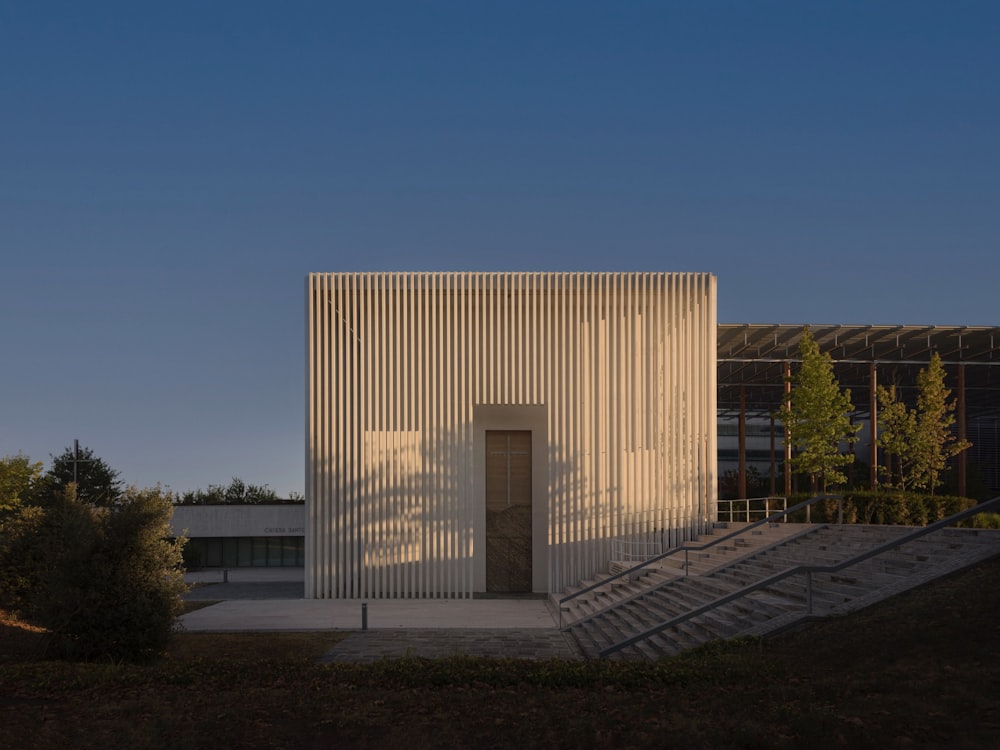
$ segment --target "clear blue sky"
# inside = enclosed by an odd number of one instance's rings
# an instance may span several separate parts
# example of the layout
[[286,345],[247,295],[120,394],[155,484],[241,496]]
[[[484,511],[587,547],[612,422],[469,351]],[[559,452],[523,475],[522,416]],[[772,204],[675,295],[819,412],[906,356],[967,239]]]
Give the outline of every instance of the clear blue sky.
[[46,2],[0,2],[0,455],[22,452],[46,462],[78,438],[136,485],[164,484],[179,492],[240,477],[285,493],[304,490],[304,277],[310,271],[456,270],[709,271],[718,276],[720,322],[1000,324],[1000,2],[791,2],[582,2]]

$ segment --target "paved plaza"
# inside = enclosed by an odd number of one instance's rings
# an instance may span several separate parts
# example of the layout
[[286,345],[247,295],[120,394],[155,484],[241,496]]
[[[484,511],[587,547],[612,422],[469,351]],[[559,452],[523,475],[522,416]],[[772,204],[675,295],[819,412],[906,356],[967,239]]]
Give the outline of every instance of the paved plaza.
[[300,631],[342,630],[352,632],[324,657],[324,662],[369,662],[381,659],[413,657],[439,658],[458,655],[524,659],[581,658],[558,627],[545,599],[419,599],[331,600],[303,599],[303,570],[299,568],[241,568],[228,571],[211,570],[188,573],[186,579],[196,586],[185,596],[185,600],[218,602],[180,617],[181,626],[189,632]]

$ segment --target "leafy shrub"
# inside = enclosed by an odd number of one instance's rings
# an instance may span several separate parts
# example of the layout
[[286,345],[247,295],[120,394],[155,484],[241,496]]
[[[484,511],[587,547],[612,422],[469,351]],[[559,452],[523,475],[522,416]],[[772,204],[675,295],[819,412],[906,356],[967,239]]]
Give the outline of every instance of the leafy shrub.
[[[975,505],[975,501],[965,497],[936,495],[908,492],[904,494],[897,491],[874,492],[867,490],[843,491],[843,522],[849,523],[923,526],[940,520]],[[838,519],[838,501],[828,498],[813,505],[810,512],[810,519],[816,523],[836,523]],[[807,513],[803,510],[791,515],[789,521],[805,522]],[[789,497],[789,506],[793,505],[808,499],[807,495]]]
[[983,513],[970,519],[974,528],[987,529],[1000,529],[1000,514],[994,513]]
[[26,617],[30,616],[35,593],[41,589],[61,553],[61,546],[56,535],[52,533],[51,517],[44,509],[30,506],[21,506],[0,519],[0,606]]
[[184,540],[170,540],[171,497],[157,489],[126,489],[112,509],[79,502],[71,486],[54,497],[46,507],[27,507],[0,530],[0,560],[15,562],[12,574],[3,574],[3,597],[16,605],[30,621],[49,629],[47,650],[50,654],[83,659],[144,660],[156,654],[166,644],[181,606],[180,594],[185,590],[180,556]]

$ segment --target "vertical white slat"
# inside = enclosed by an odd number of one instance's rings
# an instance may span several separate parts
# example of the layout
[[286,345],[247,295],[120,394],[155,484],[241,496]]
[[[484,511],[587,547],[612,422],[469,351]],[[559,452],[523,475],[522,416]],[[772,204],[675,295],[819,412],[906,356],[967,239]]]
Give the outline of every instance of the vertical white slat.
[[316,324],[317,306],[317,279],[315,274],[308,274],[306,282],[306,328],[307,332],[306,353],[306,395],[305,486],[307,527],[304,540],[306,561],[304,594],[306,598],[317,598],[316,573],[319,567],[316,552],[316,542],[319,529],[316,516],[322,505],[316,496],[318,477],[316,469],[320,464],[315,447],[315,439],[318,411],[316,368],[320,353],[317,338],[318,333]]
[[453,472],[454,460],[452,446],[452,415],[454,411],[454,396],[450,374],[452,350],[451,325],[449,318],[450,299],[447,290],[448,274],[441,274],[441,287],[439,291],[442,314],[441,319],[441,354],[442,358],[441,383],[442,417],[442,437],[445,460],[442,466],[442,481],[443,515],[441,526],[443,549],[440,591],[443,597],[451,593],[453,556],[452,543],[452,533],[455,506],[454,501]]
[[316,274],[307,279],[307,487],[309,506],[307,594],[311,596],[463,596],[471,594],[474,550],[471,406],[476,403],[545,403],[550,467],[548,508],[549,586],[563,588],[572,576],[586,576],[605,563],[612,535],[645,539],[664,525],[673,541],[689,537],[714,514],[715,468],[715,278],[704,274],[449,274]]
[[576,274],[567,272],[564,276],[564,289],[561,307],[563,320],[560,349],[563,357],[563,374],[562,387],[564,400],[563,441],[564,448],[562,484],[565,488],[566,523],[565,528],[568,546],[572,554],[572,566],[575,575],[581,576],[583,569],[583,545],[579,533],[579,516],[581,509],[575,482],[570,481],[575,469],[574,434],[574,418],[577,410],[573,383],[576,364],[573,354],[573,337],[572,332],[574,328],[573,313]]
[[446,361],[445,354],[448,343],[445,331],[445,303],[443,293],[443,274],[437,272],[433,275],[434,291],[435,331],[435,384],[433,400],[436,406],[435,415],[435,435],[437,455],[438,459],[435,468],[436,483],[435,487],[436,513],[435,535],[436,555],[435,559],[434,596],[441,597],[445,591],[448,553],[447,544],[447,523],[449,507],[446,486],[448,469],[447,418],[448,400],[446,376]]
[[718,407],[717,360],[718,332],[717,309],[717,278],[713,275],[708,275],[708,306],[705,361],[708,381],[708,402],[706,410],[710,420],[708,455],[709,480],[706,492],[711,511],[709,520],[713,522],[717,520],[718,506],[716,500],[718,496],[718,470],[717,463],[718,451],[717,412]]
[[353,274],[346,277],[346,291],[349,310],[344,311],[350,321],[349,329],[351,358],[351,375],[347,395],[351,412],[345,441],[349,451],[347,461],[344,484],[346,491],[340,502],[338,521],[342,518],[347,522],[347,547],[345,567],[339,572],[340,589],[345,597],[361,596],[357,586],[360,568],[359,553],[360,512],[358,474],[361,466],[360,445],[361,417],[360,411],[363,407],[361,378],[362,354],[360,336],[361,325],[360,312],[360,298],[357,275]]
[[369,582],[368,595],[374,598],[381,597],[381,582],[384,561],[382,557],[384,534],[382,507],[382,474],[379,461],[381,452],[380,431],[382,400],[381,395],[380,327],[380,286],[382,274],[366,274],[369,282],[368,319],[367,323],[370,367],[367,380],[369,387],[369,419],[366,425],[366,432],[369,436],[368,473],[370,491],[365,499],[369,518],[366,530],[367,548],[370,562],[367,568],[369,572]]
[[495,373],[495,391],[493,403],[500,404],[509,403],[507,396],[508,371],[506,366],[509,350],[508,345],[506,319],[508,311],[506,296],[508,290],[507,273],[498,273],[497,278],[497,288],[495,297],[496,311],[495,327],[496,327],[494,340],[495,346],[493,363],[492,367]]
[[425,468],[428,479],[428,483],[426,499],[429,528],[427,535],[428,556],[424,574],[424,596],[434,596],[435,581],[434,577],[438,552],[435,532],[438,522],[437,467],[440,460],[438,445],[437,403],[435,399],[436,391],[436,368],[438,344],[435,327],[437,319],[434,308],[436,300],[433,289],[433,274],[428,274],[425,278],[425,296],[427,339],[427,363],[428,369],[424,396],[427,418],[428,462]]
[[550,277],[548,309],[549,319],[547,327],[549,341],[547,354],[549,375],[547,403],[551,403],[549,436],[550,468],[550,480],[549,484],[550,502],[549,524],[557,570],[563,571],[565,556],[565,541],[562,528],[564,513],[561,476],[561,436],[560,423],[562,412],[562,394],[559,386],[561,374],[561,360],[557,353],[560,344],[559,327],[559,299],[561,292],[561,274],[553,273]]
[[[326,423],[329,411],[329,351],[328,347],[329,327],[329,319],[322,309],[322,294],[325,280],[320,278],[320,308],[318,312],[319,364],[317,375],[317,397],[319,412],[316,417],[316,426],[313,439],[314,449],[321,465],[329,459],[328,447],[325,445]],[[319,502],[317,520],[321,537],[317,541],[317,554],[321,567],[321,575],[320,588],[325,591],[329,588],[330,566],[330,546],[326,530],[330,528],[331,519],[329,490],[326,476],[320,476],[317,482],[317,495]]]
[[312,598],[321,597],[322,552],[319,547],[323,538],[321,515],[324,509],[324,498],[320,496],[322,476],[317,469],[322,463],[317,443],[322,398],[320,376],[323,358],[322,332],[319,319],[319,312],[321,308],[320,281],[317,274],[309,274],[307,282],[307,324],[308,328],[307,381],[308,397],[307,416],[307,485],[306,492],[307,502],[306,561],[307,567],[305,596]]
[[441,281],[441,273],[434,273],[431,277],[433,289],[434,341],[434,361],[432,401],[434,405],[434,435],[436,459],[434,469],[434,506],[435,510],[434,527],[434,567],[432,585],[434,597],[440,597],[443,589],[443,576],[446,563],[445,541],[441,532],[446,518],[446,501],[443,485],[445,478],[444,464],[447,459],[443,445],[444,415],[446,396],[443,383],[445,338],[443,332],[443,319],[442,300],[440,291]]
[[447,274],[439,274],[437,291],[439,315],[439,359],[440,363],[438,397],[441,409],[439,434],[443,459],[440,468],[440,492],[442,516],[439,525],[439,542],[441,546],[441,564],[439,572],[438,596],[447,595],[450,585],[451,550],[450,545],[451,512],[452,508],[450,486],[451,463],[450,428],[450,414],[453,407],[448,374],[449,370],[449,355],[451,340],[449,335],[448,306],[446,287]]
[[[323,598],[340,596],[339,586],[343,577],[339,556],[342,552],[343,523],[340,517],[340,507],[343,501],[341,486],[342,477],[332,473],[330,469],[334,462],[341,464],[347,462],[342,430],[345,414],[350,408],[350,401],[342,397],[347,375],[336,367],[345,355],[339,351],[335,351],[327,359],[332,359],[334,372],[332,379],[320,387],[326,391],[326,398],[337,402],[337,417],[333,426],[333,441],[334,454],[317,460],[313,470],[318,475],[322,474],[329,488],[323,503],[328,522],[323,531],[325,548],[323,555],[326,567],[321,591],[317,591],[315,595]],[[332,309],[331,330],[323,337],[334,350],[343,338],[344,321],[343,302],[341,295],[341,279],[339,275],[323,274],[321,283],[328,296],[329,304]],[[317,340],[316,345],[319,352],[323,344]],[[316,404],[321,399],[316,393]]]
[[661,426],[665,419],[665,410],[662,397],[663,379],[663,369],[666,360],[667,336],[664,327],[663,313],[664,279],[661,274],[654,274],[648,308],[651,321],[649,347],[650,351],[649,380],[649,404],[653,417],[650,421],[649,439],[652,452],[651,494],[659,500],[659,524],[661,531],[667,527],[666,509],[669,503],[665,485],[663,468],[664,450]]
[[458,411],[456,417],[456,447],[459,464],[456,488],[458,506],[460,510],[456,532],[457,565],[458,576],[456,584],[460,598],[464,598],[472,591],[468,586],[468,568],[470,560],[467,547],[467,530],[469,523],[470,503],[464,500],[471,496],[467,490],[467,480],[471,467],[472,452],[466,440],[467,426],[471,416],[469,412],[468,376],[471,362],[469,355],[470,333],[468,326],[468,303],[465,293],[466,273],[456,274],[455,304],[457,332],[456,336],[460,343],[459,355],[456,361],[455,370],[458,398]]
[[410,361],[407,349],[409,327],[408,316],[409,294],[409,275],[401,272],[397,277],[396,301],[397,319],[397,376],[398,380],[395,385],[399,392],[396,415],[397,427],[403,437],[403,441],[400,447],[400,464],[398,512],[400,513],[400,542],[399,597],[408,598],[412,591],[409,580],[409,573],[412,567],[411,520],[410,514],[412,498],[409,484],[413,469],[410,463],[412,446],[412,425],[407,415],[410,400],[408,392],[410,376]]
[[566,471],[563,482],[567,488],[567,507],[569,511],[568,535],[571,540],[576,575],[583,576],[586,569],[586,541],[581,533],[584,500],[579,492],[578,482],[571,480],[577,473],[577,441],[576,437],[578,409],[577,377],[579,366],[576,332],[577,328],[576,301],[579,273],[567,273],[566,278],[566,292],[563,306],[565,322],[562,346],[566,365],[564,386],[566,393],[565,443],[566,447],[565,463]]
[[348,480],[351,463],[351,443],[348,436],[355,406],[353,388],[354,346],[353,324],[350,309],[351,301],[344,275],[328,275],[328,287],[333,295],[336,316],[335,333],[331,340],[333,348],[340,347],[338,362],[342,365],[331,384],[332,399],[340,401],[340,411],[335,435],[336,455],[321,464],[332,486],[332,497],[328,509],[332,526],[327,533],[334,545],[327,552],[329,567],[325,596],[340,598],[348,595],[345,587],[351,547],[350,542],[350,526],[348,513],[345,509],[351,501]]
[[[685,523],[688,535],[693,537],[694,533],[692,521],[692,488],[691,484],[692,422],[691,406],[693,397],[691,380],[687,367],[682,367],[680,373],[683,385],[683,391],[685,402],[684,420],[680,428],[684,437],[683,455],[684,487],[683,504]],[[681,277],[683,313],[681,321],[681,344],[684,352],[690,352],[690,324],[691,320],[690,301],[691,296],[689,287],[690,277],[688,273],[683,273]]]
[[572,474],[567,477],[575,479],[570,484],[572,488],[574,510],[574,535],[580,548],[581,572],[591,569],[591,541],[585,533],[586,519],[588,504],[579,480],[583,453],[580,433],[581,407],[581,357],[580,344],[582,277],[580,273],[574,273],[572,279],[570,305],[570,324],[567,334],[567,348],[570,352],[571,389],[570,430],[569,442],[572,461]]
[[519,390],[520,370],[520,294],[519,284],[521,273],[511,273],[509,277],[508,303],[510,311],[508,337],[509,341],[508,356],[506,366],[508,371],[509,395],[506,403],[517,405],[522,403]]
[[416,306],[416,334],[415,341],[419,342],[420,350],[415,356],[418,363],[415,393],[415,399],[417,403],[418,425],[421,436],[421,451],[422,461],[419,479],[420,515],[420,537],[421,563],[417,572],[417,584],[421,597],[426,597],[429,585],[428,573],[431,559],[430,539],[429,535],[432,524],[431,511],[432,505],[431,501],[430,466],[433,462],[432,431],[430,420],[428,392],[428,381],[431,352],[429,333],[427,274],[417,274],[415,285],[417,295]]
[[[474,461],[473,451],[475,436],[472,424],[475,412],[475,405],[483,403],[484,398],[483,379],[483,363],[484,349],[483,318],[484,276],[469,274],[467,293],[469,298],[471,335],[470,344],[470,359],[472,363],[473,371],[470,383],[470,394],[469,398],[470,412],[467,437],[470,454],[470,462]],[[470,590],[474,583],[474,562],[477,556],[484,553],[476,547],[475,530],[472,524],[476,511],[475,507],[470,505],[468,537],[468,546],[470,557]],[[474,477],[470,472],[470,482],[467,495],[472,503],[480,502],[473,490],[475,486]]]
[[648,399],[648,387],[649,357],[651,350],[649,343],[649,327],[650,321],[648,308],[649,288],[651,281],[649,273],[644,273],[639,278],[639,291],[636,307],[637,312],[636,323],[639,329],[635,338],[640,354],[636,384],[637,390],[637,412],[639,416],[639,422],[637,430],[638,449],[643,459],[641,485],[639,489],[647,517],[648,534],[654,534],[658,524],[656,516],[656,504],[652,496],[651,478],[652,464],[648,427],[650,420],[650,405]]
[[[695,521],[699,531],[703,530],[704,519],[707,513],[702,492],[704,485],[704,471],[706,466],[704,458],[704,449],[706,442],[706,427],[704,415],[704,406],[707,402],[707,396],[705,392],[706,378],[696,378],[698,397],[696,413],[697,423],[696,427],[698,456],[694,464]],[[693,348],[697,357],[696,361],[701,362],[704,345],[703,329],[702,325],[704,308],[701,302],[701,295],[703,291],[703,277],[700,273],[693,277],[695,315],[693,319]]]
[[595,541],[596,549],[596,569],[604,569],[602,563],[605,558],[603,536],[601,531],[602,519],[601,500],[599,494],[599,456],[598,439],[596,435],[596,410],[599,398],[596,373],[598,345],[596,336],[599,331],[599,281],[591,275],[587,297],[587,324],[584,330],[585,350],[583,369],[586,375],[585,382],[586,389],[583,395],[584,421],[583,433],[588,455],[584,480],[584,488],[591,506],[590,523],[590,532]]
[[558,499],[560,512],[559,523],[559,536],[560,548],[563,552],[563,564],[575,574],[575,558],[573,540],[570,533],[571,511],[569,492],[565,478],[567,468],[568,448],[567,443],[568,396],[566,387],[568,362],[565,348],[566,336],[566,308],[568,296],[568,274],[561,272],[558,276],[558,294],[556,300],[556,340],[554,348],[557,359],[557,376],[558,412],[556,442],[558,449],[558,465],[560,473]]
[[398,298],[399,292],[399,274],[393,273],[388,276],[388,285],[386,305],[389,324],[391,332],[386,341],[387,356],[389,360],[385,386],[390,397],[388,401],[386,430],[390,465],[388,469],[390,494],[390,523],[392,544],[390,557],[391,569],[389,584],[390,597],[397,598],[400,592],[400,571],[403,548],[401,537],[400,466],[402,446],[399,412],[400,389],[399,358],[399,347],[400,343]]
[[373,541],[378,551],[377,573],[375,588],[379,597],[386,597],[390,592],[392,543],[391,514],[391,473],[388,466],[392,446],[389,432],[387,428],[390,419],[391,401],[388,392],[388,381],[390,377],[390,353],[388,345],[388,332],[391,326],[388,305],[388,294],[391,277],[387,274],[377,274],[375,282],[374,319],[376,362],[374,399],[376,406],[376,420],[371,429],[376,438],[376,469],[377,489],[375,510],[377,519]]
[[707,416],[710,397],[709,390],[711,383],[707,368],[706,348],[708,343],[708,333],[706,323],[708,310],[705,301],[708,294],[707,279],[704,274],[698,274],[698,316],[696,337],[698,344],[698,360],[706,376],[701,382],[701,400],[699,412],[700,420],[699,465],[697,470],[699,502],[699,525],[703,528],[707,526],[708,517],[711,511],[706,501],[709,467],[707,451],[710,440],[709,435],[711,431]]
[[557,322],[555,351],[558,365],[557,370],[556,391],[558,395],[557,443],[559,454],[558,465],[561,475],[558,479],[560,516],[559,523],[560,547],[563,552],[563,568],[575,576],[578,572],[576,555],[575,542],[572,536],[572,497],[566,482],[567,462],[569,456],[568,435],[568,411],[569,395],[567,391],[569,362],[566,347],[567,306],[568,302],[570,277],[568,273],[558,273],[558,294],[556,300],[556,318]]
[[546,432],[549,444],[545,445],[547,506],[545,510],[546,530],[547,561],[550,572],[550,580],[560,573],[556,540],[556,529],[555,520],[557,516],[556,499],[554,489],[555,454],[554,456],[555,434],[554,421],[555,407],[551,385],[552,377],[552,330],[553,274],[547,273],[540,276],[540,318],[539,322],[540,346],[539,367],[540,371],[541,401],[546,404]]
[[415,585],[421,597],[427,596],[427,573],[430,557],[429,538],[430,514],[428,465],[434,460],[431,454],[431,432],[429,421],[427,391],[427,372],[429,352],[427,337],[428,333],[426,274],[415,274],[414,281],[415,334],[413,340],[417,347],[414,356],[416,367],[414,382],[414,393],[416,425],[420,435],[419,452],[421,461],[417,484],[417,493],[419,500],[419,554],[420,562],[415,571]]
[[[669,465],[669,486],[674,510],[675,524],[679,518],[683,495],[680,454],[681,450],[680,431],[684,404],[679,392],[678,375],[681,364],[680,333],[680,276],[672,276],[670,300],[672,345],[668,387],[668,409],[671,416],[667,433],[670,442]],[[687,539],[687,534],[681,534],[680,539]]]
[[609,456],[609,501],[614,509],[618,526],[616,536],[625,536],[628,530],[628,518],[621,491],[621,475],[619,462],[620,440],[618,397],[621,386],[619,378],[621,355],[618,345],[618,311],[620,300],[619,288],[620,275],[609,275],[608,294],[608,375],[609,379],[607,448]]
[[635,458],[633,432],[634,418],[631,388],[634,352],[632,347],[631,322],[630,314],[633,294],[634,274],[623,274],[622,279],[623,295],[620,319],[621,344],[623,355],[620,363],[622,379],[619,398],[622,430],[620,448],[624,470],[623,483],[630,515],[632,519],[630,536],[633,540],[641,530],[641,513],[635,491]]
[[357,552],[359,560],[360,596],[371,597],[370,578],[371,561],[369,536],[371,519],[370,510],[370,499],[373,493],[373,483],[370,462],[370,447],[364,437],[374,421],[372,391],[373,362],[371,321],[372,315],[369,283],[371,278],[370,274],[358,274],[360,319],[359,332],[361,339],[363,380],[358,385],[362,390],[362,411],[357,436],[362,462],[359,467],[357,480],[360,491],[358,498],[359,518],[359,547]]
[[330,534],[337,548],[330,550],[332,568],[330,581],[331,597],[340,598],[350,595],[346,582],[349,578],[350,559],[352,552],[351,527],[349,509],[352,502],[350,476],[352,464],[353,441],[349,439],[356,409],[355,370],[356,366],[354,324],[352,315],[353,299],[350,293],[349,279],[341,274],[331,277],[331,284],[335,289],[335,298],[337,302],[338,336],[333,339],[334,346],[341,343],[344,368],[337,374],[332,397],[341,401],[341,415],[338,426],[337,442],[338,446],[337,464],[325,463],[326,474],[336,473],[333,477],[335,498],[330,509],[334,525]]
[[460,513],[458,498],[460,463],[457,445],[459,396],[456,368],[461,342],[456,325],[456,312],[455,275],[450,273],[445,276],[446,282],[445,301],[446,313],[447,371],[448,384],[446,402],[447,411],[448,469],[449,477],[448,481],[449,509],[446,526],[447,530],[447,552],[448,556],[447,579],[445,590],[447,596],[455,596],[457,592],[458,568],[459,560],[456,543],[456,535]]
[[370,415],[366,428],[368,455],[368,465],[367,472],[370,490],[365,500],[369,516],[366,532],[369,563],[367,567],[369,574],[369,596],[377,598],[381,595],[382,561],[382,551],[384,536],[382,509],[382,474],[379,466],[381,449],[379,427],[382,402],[380,381],[381,367],[379,348],[380,344],[380,300],[379,287],[382,278],[381,274],[367,274],[369,281],[369,315],[368,322],[370,357],[370,367],[368,375]]
[[346,354],[338,348],[342,343],[351,344],[350,313],[344,309],[345,304],[342,278],[324,273],[323,286],[333,301],[329,323],[323,335],[324,345],[327,349],[323,356],[331,368],[324,376],[322,387],[326,403],[336,402],[337,417],[332,427],[332,453],[323,454],[320,465],[324,474],[325,540],[323,555],[325,563],[323,590],[325,597],[339,597],[344,595],[346,560],[343,548],[347,543],[349,530],[345,530],[345,505],[348,501],[343,490],[343,478],[334,474],[330,469],[335,463],[352,464],[344,424],[353,406],[352,381],[349,374],[338,368]]
[[487,294],[487,350],[486,369],[487,379],[487,403],[492,404],[498,403],[496,383],[497,375],[497,330],[498,278],[497,274],[490,274],[489,279],[489,290]]
[[538,391],[539,374],[538,369],[538,354],[539,350],[538,335],[538,324],[539,274],[527,274],[523,277],[525,314],[524,327],[524,389],[523,404],[540,404],[540,397]]

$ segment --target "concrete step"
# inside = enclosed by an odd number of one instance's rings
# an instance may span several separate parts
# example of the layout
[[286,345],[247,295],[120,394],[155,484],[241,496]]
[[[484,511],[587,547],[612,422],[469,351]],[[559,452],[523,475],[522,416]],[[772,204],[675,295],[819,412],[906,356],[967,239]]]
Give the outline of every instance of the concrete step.
[[[600,586],[563,607],[571,634],[585,654],[593,658],[605,649],[779,572],[803,565],[833,565],[913,531],[906,527],[821,526],[802,530],[783,529],[787,536],[756,547],[739,536],[725,540],[714,554],[698,555],[689,551],[690,567],[687,572],[660,568],[638,572],[633,581],[623,577],[621,585]],[[947,529],[914,541],[834,573],[813,573],[810,579],[813,613],[844,611],[900,590],[1000,552],[1000,532],[976,533],[980,530]],[[732,637],[740,633],[759,634],[804,617],[809,589],[804,574],[795,574],[763,589],[723,604],[622,650],[613,658],[659,658],[711,640]],[[697,575],[700,566],[715,565],[710,571]]]

